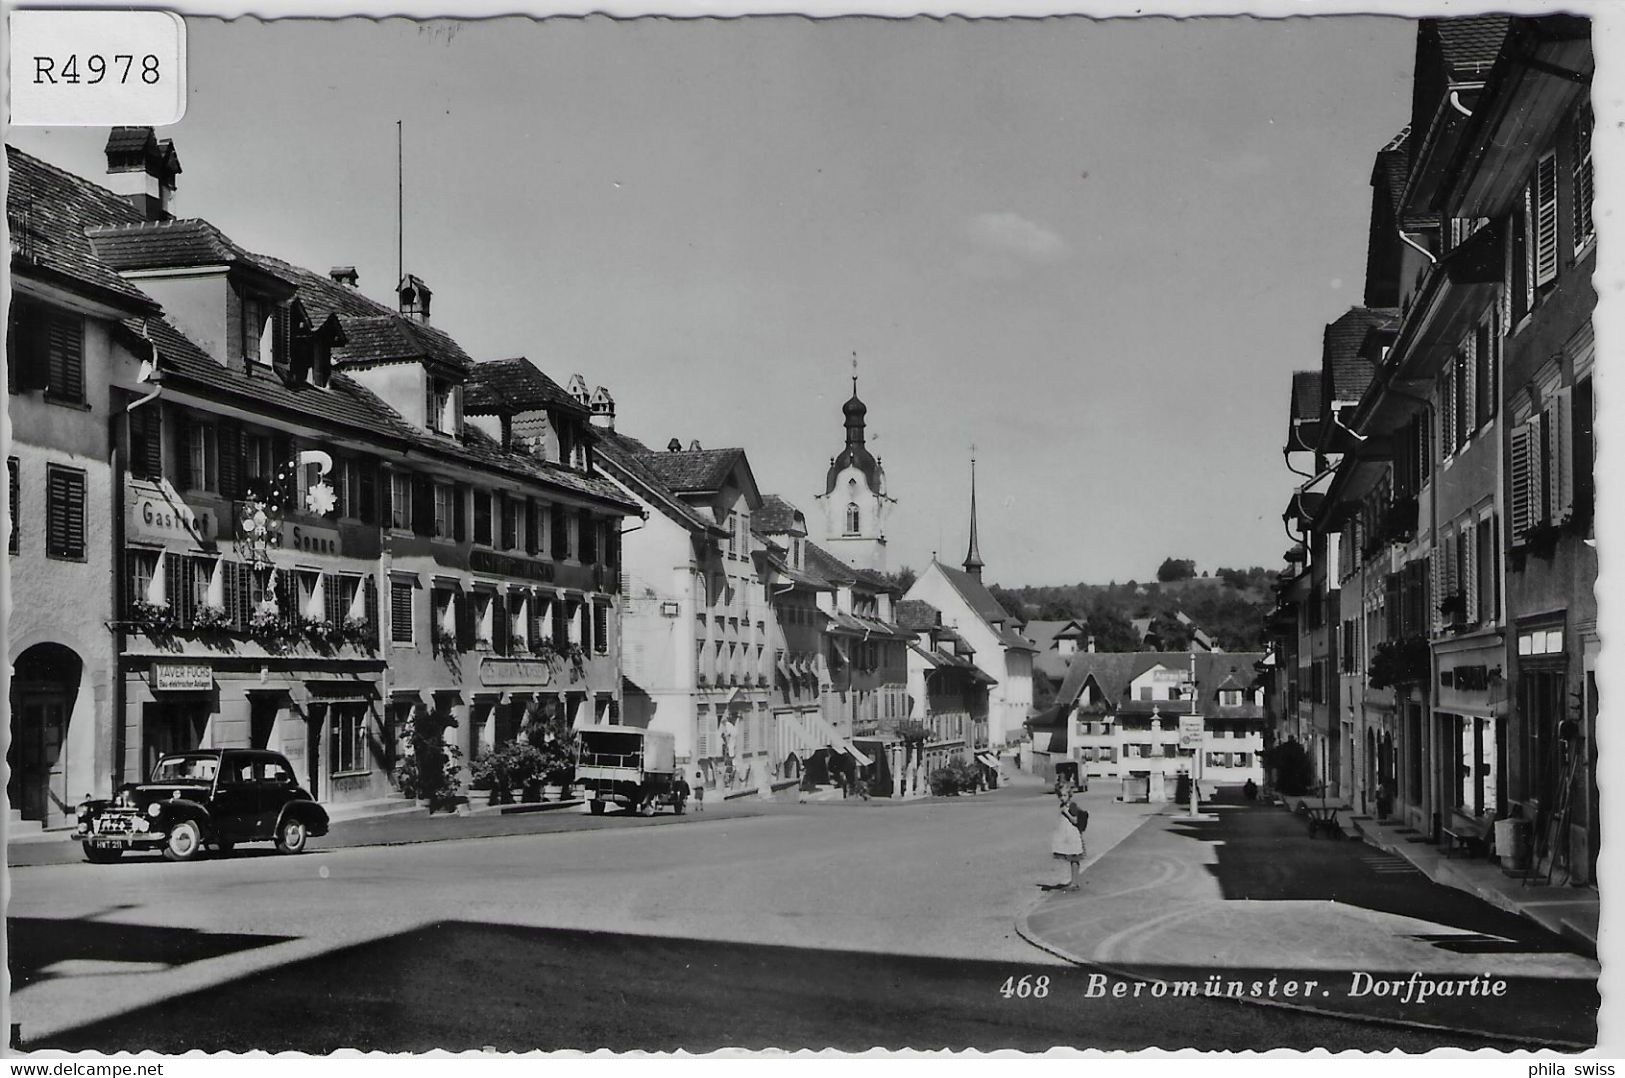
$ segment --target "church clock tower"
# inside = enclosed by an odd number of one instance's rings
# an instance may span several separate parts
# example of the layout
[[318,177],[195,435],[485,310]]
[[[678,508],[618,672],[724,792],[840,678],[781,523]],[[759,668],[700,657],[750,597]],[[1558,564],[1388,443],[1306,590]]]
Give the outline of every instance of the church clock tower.
[[844,405],[845,446],[839,454],[831,459],[824,493],[817,496],[825,517],[824,546],[834,555],[855,568],[886,572],[887,568],[883,519],[893,500],[886,496],[882,463],[865,447],[865,420],[867,408],[857,395],[857,376],[853,374],[853,395]]

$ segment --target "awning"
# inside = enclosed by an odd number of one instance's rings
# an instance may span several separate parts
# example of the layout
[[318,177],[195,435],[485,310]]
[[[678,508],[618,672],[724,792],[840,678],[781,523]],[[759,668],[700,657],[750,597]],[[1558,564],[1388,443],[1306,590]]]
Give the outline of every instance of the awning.
[[996,756],[988,752],[981,752],[976,755],[976,759],[985,766],[996,770],[999,766],[999,762]]
[[842,740],[840,747],[862,765],[869,766],[873,764],[873,760],[849,742]]

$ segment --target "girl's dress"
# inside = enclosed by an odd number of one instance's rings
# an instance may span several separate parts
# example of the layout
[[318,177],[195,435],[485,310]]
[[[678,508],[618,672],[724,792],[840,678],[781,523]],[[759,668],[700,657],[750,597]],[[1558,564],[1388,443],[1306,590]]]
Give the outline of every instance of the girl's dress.
[[1052,838],[1052,854],[1055,858],[1070,861],[1079,861],[1084,857],[1085,849],[1082,834],[1077,827],[1073,817],[1063,805]]

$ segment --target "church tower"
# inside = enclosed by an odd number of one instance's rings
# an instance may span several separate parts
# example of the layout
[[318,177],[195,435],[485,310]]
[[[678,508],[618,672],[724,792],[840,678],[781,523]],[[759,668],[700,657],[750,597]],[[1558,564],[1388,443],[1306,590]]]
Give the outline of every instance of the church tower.
[[887,568],[883,519],[892,501],[885,493],[884,471],[879,460],[865,446],[865,427],[867,408],[857,394],[857,377],[854,373],[852,397],[844,404],[845,447],[829,464],[825,492],[817,497],[825,517],[823,545],[834,555],[855,568],[886,572]]
[[979,552],[977,525],[976,492],[975,483],[975,457],[971,458],[970,515],[969,545],[966,559],[962,565],[965,573],[980,582],[984,565]]

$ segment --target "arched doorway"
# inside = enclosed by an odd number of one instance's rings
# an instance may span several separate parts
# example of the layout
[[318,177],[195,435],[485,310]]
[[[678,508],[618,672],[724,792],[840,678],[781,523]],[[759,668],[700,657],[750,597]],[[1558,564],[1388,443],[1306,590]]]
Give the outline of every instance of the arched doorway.
[[20,811],[24,820],[48,821],[54,816],[72,815],[74,807],[68,799],[64,748],[69,722],[80,688],[84,663],[72,649],[56,643],[41,643],[24,650],[14,665],[10,696],[12,744],[7,757],[11,772],[7,790],[11,806]]

